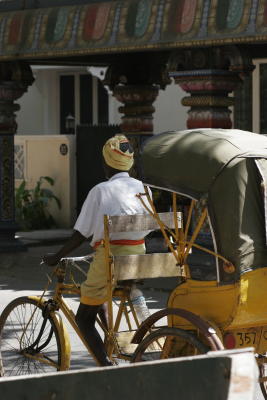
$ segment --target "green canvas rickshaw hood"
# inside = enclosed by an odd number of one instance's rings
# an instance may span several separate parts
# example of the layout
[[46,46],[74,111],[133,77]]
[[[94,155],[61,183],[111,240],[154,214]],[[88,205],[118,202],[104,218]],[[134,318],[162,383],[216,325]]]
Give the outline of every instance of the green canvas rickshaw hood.
[[265,189],[267,180],[267,137],[253,133],[238,130],[210,129],[202,129],[173,132],[168,132],[156,135],[146,142],[141,156],[144,182],[152,186],[173,191],[197,200],[206,197],[212,230],[214,234],[218,252],[234,264],[238,271],[235,278],[241,273],[253,268],[267,267],[266,225],[266,214],[267,202]]

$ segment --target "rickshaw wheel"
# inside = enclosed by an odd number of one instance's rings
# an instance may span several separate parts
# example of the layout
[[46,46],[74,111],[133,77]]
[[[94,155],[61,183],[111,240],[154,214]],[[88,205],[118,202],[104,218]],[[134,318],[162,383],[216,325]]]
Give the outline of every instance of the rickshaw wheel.
[[[267,363],[260,363],[259,361],[259,379],[261,380],[263,378],[267,379]],[[260,380],[260,386],[264,399],[267,400],[267,381],[263,381],[262,383]],[[258,355],[258,359],[260,359],[261,355]]]
[[194,333],[179,328],[165,327],[156,330],[145,337],[136,349],[131,359],[131,362],[147,361],[171,358],[175,357],[202,354],[207,352],[211,349],[200,341]]

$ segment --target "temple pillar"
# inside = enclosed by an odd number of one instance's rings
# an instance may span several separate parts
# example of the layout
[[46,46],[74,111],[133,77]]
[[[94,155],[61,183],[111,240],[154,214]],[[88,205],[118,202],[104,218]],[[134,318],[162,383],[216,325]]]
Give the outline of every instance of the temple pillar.
[[182,99],[182,105],[189,107],[187,125],[187,129],[204,128],[221,128],[228,129],[232,128],[231,108],[235,103],[235,98],[229,95],[243,84],[244,79],[254,68],[251,61],[247,55],[238,48],[234,46],[226,46],[221,48],[195,49],[178,51],[172,55],[170,63],[170,76],[174,78],[175,82],[186,92],[190,94]]
[[153,103],[157,98],[159,90],[159,86],[155,85],[115,85],[113,92],[114,97],[120,102],[124,104],[124,106],[119,107],[119,113],[123,114],[120,127],[123,132],[149,134],[153,133],[153,114],[155,110]]
[[[254,67],[249,55],[243,50],[236,46],[230,46],[204,48],[200,49],[196,48],[177,50],[170,56],[168,68],[169,74],[174,80],[189,96],[185,96],[182,100],[182,105],[190,108],[188,112],[187,129],[212,128],[219,128],[228,129],[232,128],[231,108],[236,104],[235,99],[232,93],[240,93],[245,81],[247,85]],[[197,239],[199,244],[212,248],[213,243],[209,225],[206,220]],[[194,212],[193,219],[193,224],[197,223],[199,215],[202,211],[202,206],[201,202],[197,202]],[[238,112],[239,116],[244,115],[245,109],[243,102],[239,107]],[[236,127],[241,128],[243,125],[239,122]],[[235,122],[237,123],[237,115],[235,115]]]
[[133,146],[135,153],[135,166],[132,172],[133,176],[138,177],[142,176],[139,159],[140,155],[140,150],[145,140],[149,137],[153,135],[153,114],[155,111],[153,104],[157,97],[160,89],[164,89],[170,81],[167,71],[165,59],[146,54],[143,57],[134,55],[129,55],[119,63],[110,66],[106,74],[104,82],[112,91],[115,98],[124,105],[119,107],[118,111],[122,114],[120,128],[121,132],[127,136]]
[[229,97],[229,93],[233,92],[240,83],[241,80],[235,72],[220,70],[200,70],[196,71],[176,72],[171,74],[175,81],[185,92],[190,93],[190,96],[184,97],[182,100],[182,105],[191,107],[188,112],[187,129],[204,128],[222,128],[229,129],[232,127],[231,112],[230,107],[234,106],[234,97]]
[[15,219],[14,170],[14,135],[16,132],[17,126],[15,118],[15,113],[21,107],[14,102],[21,97],[27,90],[28,86],[32,84],[34,80],[32,74],[30,67],[27,63],[21,62],[7,62],[0,64],[0,252],[7,252],[21,251],[23,247],[22,243],[15,238],[15,233],[18,229]]
[[153,103],[156,99],[160,88],[156,85],[116,85],[113,90],[113,94],[116,99],[123,104],[118,110],[122,115],[120,127],[122,133],[126,135],[130,141],[135,151],[135,160],[134,175],[140,177],[141,174],[139,158],[140,154],[140,150],[145,140],[153,135],[153,114],[155,110]]

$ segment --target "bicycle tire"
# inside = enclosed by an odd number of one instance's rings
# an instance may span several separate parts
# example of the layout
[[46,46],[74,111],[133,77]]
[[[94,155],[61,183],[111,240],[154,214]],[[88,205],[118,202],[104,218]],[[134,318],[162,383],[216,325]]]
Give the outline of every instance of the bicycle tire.
[[[266,378],[267,374],[267,363],[259,363],[258,361],[259,373],[260,386],[262,394],[265,400],[267,400],[267,381],[261,381],[262,378]],[[262,356],[266,357],[266,354],[265,354]],[[259,358],[261,355],[258,355]],[[257,357],[256,360],[259,360]]]
[[[186,353],[185,345],[190,345],[191,350],[196,348],[197,354],[204,354],[210,350],[208,346],[200,341],[197,336],[190,332],[179,328],[165,327],[160,328],[146,336],[138,346],[135,351],[131,359],[132,363],[136,362],[156,360],[189,355],[190,354]],[[166,345],[166,341],[160,341],[165,338],[173,338],[183,343],[183,348],[184,354],[178,354],[172,350],[174,350],[171,342]],[[166,351],[167,346],[170,349]],[[163,352],[165,351],[165,355]]]
[[54,312],[49,312],[44,315],[45,304],[37,299],[24,296],[17,298],[8,304],[0,316],[0,348],[2,360],[2,375],[7,376],[13,376],[52,372],[68,369],[66,362],[66,345],[64,337],[60,331],[58,322]]

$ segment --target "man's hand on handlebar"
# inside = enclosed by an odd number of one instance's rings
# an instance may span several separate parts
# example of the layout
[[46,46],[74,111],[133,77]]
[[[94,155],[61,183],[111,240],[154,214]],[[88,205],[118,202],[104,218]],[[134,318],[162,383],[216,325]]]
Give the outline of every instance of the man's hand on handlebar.
[[80,246],[80,244],[87,240],[80,232],[76,231],[72,234],[72,235],[61,249],[56,253],[49,253],[45,255],[44,254],[43,260],[47,265],[52,266],[57,265],[61,259],[62,258],[63,258],[78,247]]
[[48,265],[50,266],[54,266],[58,264],[61,258],[62,257],[60,257],[55,253],[50,253],[43,256],[43,262]]

